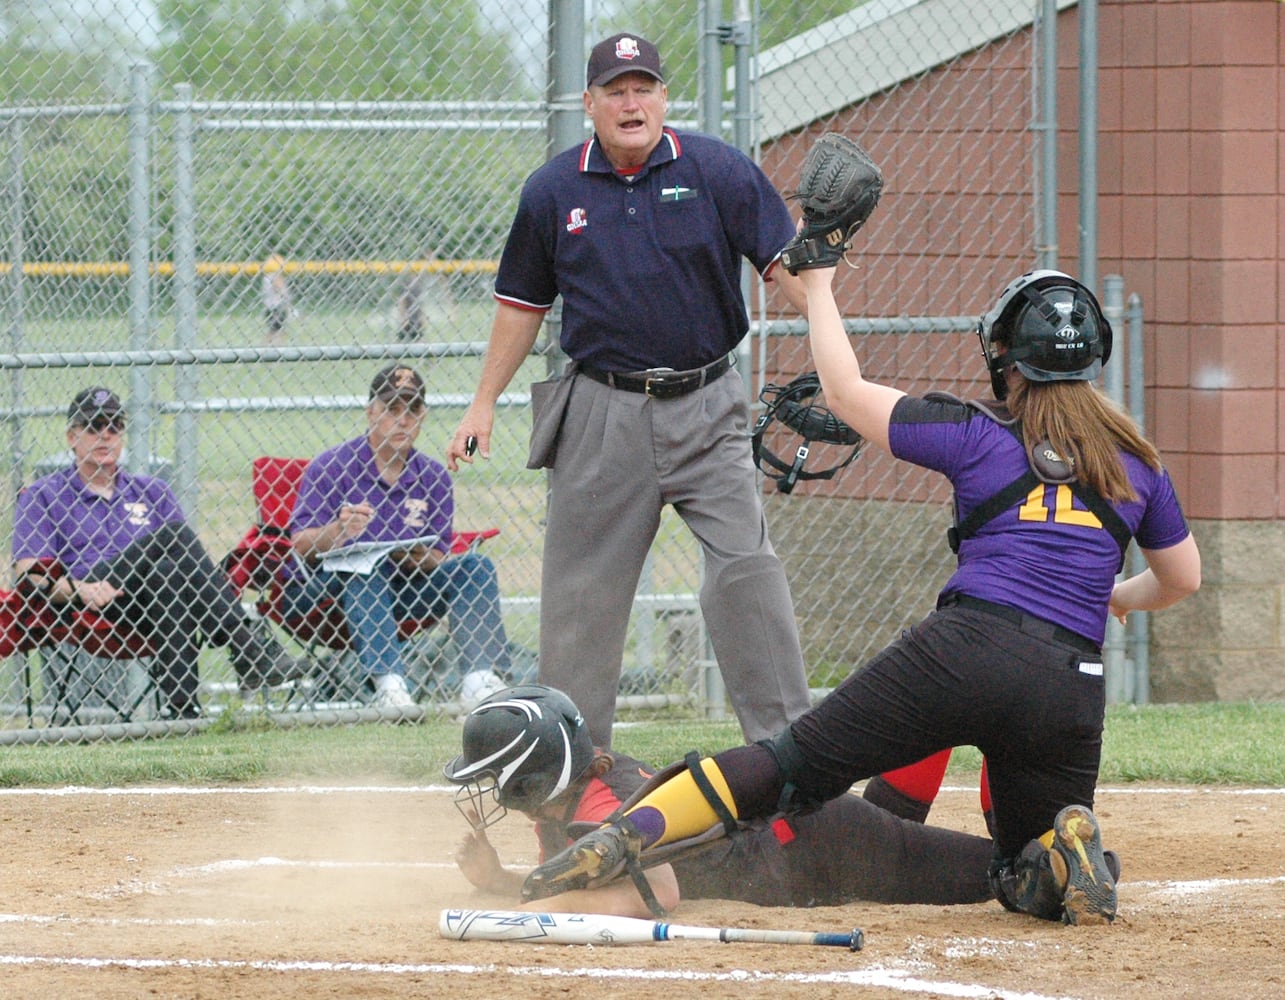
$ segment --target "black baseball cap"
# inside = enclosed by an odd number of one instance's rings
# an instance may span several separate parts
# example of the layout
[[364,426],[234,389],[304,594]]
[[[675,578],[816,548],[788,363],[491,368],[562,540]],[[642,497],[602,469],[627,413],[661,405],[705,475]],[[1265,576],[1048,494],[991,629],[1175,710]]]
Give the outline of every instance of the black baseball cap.
[[423,403],[425,399],[425,386],[422,378],[415,370],[405,365],[396,363],[387,366],[379,371],[372,381],[370,389],[370,400],[389,402],[399,399],[414,403]]
[[96,386],[82,390],[74,397],[68,409],[67,417],[69,425],[88,426],[97,418],[104,417],[114,420],[122,419],[123,407],[118,396],[106,387]]
[[586,79],[588,86],[602,86],[619,76],[631,72],[640,72],[650,75],[663,84],[665,80],[658,51],[654,44],[636,35],[628,33],[618,33],[600,42],[593,47],[588,63]]

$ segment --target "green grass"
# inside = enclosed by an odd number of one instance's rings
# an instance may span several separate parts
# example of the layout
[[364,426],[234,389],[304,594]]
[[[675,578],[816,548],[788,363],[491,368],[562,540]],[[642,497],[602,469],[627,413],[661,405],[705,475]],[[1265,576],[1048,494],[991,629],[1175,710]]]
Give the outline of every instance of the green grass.
[[[424,783],[440,782],[442,765],[459,750],[460,723],[438,718],[413,726],[366,725],[321,729],[275,729],[251,718],[229,716],[207,732],[197,735],[129,743],[10,747],[0,750],[0,787],[77,785],[114,786],[149,783],[266,783],[286,781]],[[1285,787],[1285,703],[1109,707],[1101,782],[1157,782]],[[707,754],[740,743],[740,733],[734,721],[645,721],[617,729],[616,750],[659,765],[680,758],[691,748]],[[975,772],[981,761],[975,748],[961,748],[952,759],[951,772]]]

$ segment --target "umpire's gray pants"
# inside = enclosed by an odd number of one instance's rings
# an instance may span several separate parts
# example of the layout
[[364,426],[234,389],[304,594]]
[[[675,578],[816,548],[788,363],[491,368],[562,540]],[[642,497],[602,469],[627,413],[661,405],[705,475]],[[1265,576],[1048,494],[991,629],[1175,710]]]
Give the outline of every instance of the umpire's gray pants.
[[609,387],[581,375],[576,379],[558,441],[544,545],[539,680],[565,691],[580,706],[595,744],[609,748],[629,617],[643,564],[658,529],[663,505],[671,504],[703,547],[705,567],[699,602],[725,686],[747,742],[773,735],[809,707],[808,688],[791,598],[784,570],[771,545],[757,487],[749,439],[749,406],[742,381],[734,369],[708,386],[677,399],[659,400]]

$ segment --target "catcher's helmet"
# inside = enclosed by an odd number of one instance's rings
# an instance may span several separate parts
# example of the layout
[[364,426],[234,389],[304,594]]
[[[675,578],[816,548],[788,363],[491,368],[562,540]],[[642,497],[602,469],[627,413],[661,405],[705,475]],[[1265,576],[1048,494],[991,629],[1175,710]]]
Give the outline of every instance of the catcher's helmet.
[[[1092,292],[1069,275],[1055,270],[1044,269],[1027,272],[1007,285],[994,307],[980,319],[978,334],[996,398],[1003,399],[1007,395],[1006,369],[1015,365],[1026,379],[1039,382],[1075,380],[1092,381],[1098,377],[1112,350],[1112,330]],[[1002,354],[993,351],[998,345],[1006,348]]]
[[444,766],[445,779],[461,786],[455,800],[462,813],[471,805],[483,827],[500,820],[509,808],[530,813],[565,791],[591,764],[595,752],[585,721],[571,699],[559,690],[538,683],[507,688],[484,700],[468,714],[463,723],[463,752]]
[[[821,387],[819,378],[814,371],[799,376],[785,386],[767,384],[759,395],[766,408],[757,420],[752,433],[752,449],[756,465],[777,483],[778,491],[789,494],[799,480],[829,479],[855,459],[865,441],[856,431],[840,420],[826,407],[815,401]],[[780,421],[803,438],[791,462],[787,463],[769,450],[764,443],[765,431],[774,419]],[[821,471],[804,471],[803,467],[810,453],[812,444],[818,442],[852,448],[839,463]],[[778,473],[765,468],[765,464]]]

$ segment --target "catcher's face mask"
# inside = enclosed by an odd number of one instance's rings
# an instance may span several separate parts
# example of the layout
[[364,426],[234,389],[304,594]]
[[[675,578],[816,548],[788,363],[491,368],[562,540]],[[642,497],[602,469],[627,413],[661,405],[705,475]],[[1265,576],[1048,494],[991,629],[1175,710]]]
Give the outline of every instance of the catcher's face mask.
[[[815,400],[821,388],[819,378],[813,371],[800,376],[784,386],[768,383],[758,397],[767,406],[756,422],[752,434],[752,449],[756,465],[770,478],[776,482],[779,492],[789,494],[799,480],[829,480],[856,458],[865,442],[857,432],[837,418],[829,409]],[[774,419],[779,421],[803,439],[789,462],[772,453],[764,443],[765,433]],[[834,464],[820,471],[807,471],[804,467],[816,442],[850,450]]]

